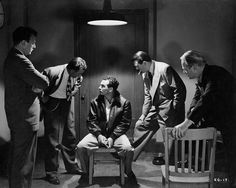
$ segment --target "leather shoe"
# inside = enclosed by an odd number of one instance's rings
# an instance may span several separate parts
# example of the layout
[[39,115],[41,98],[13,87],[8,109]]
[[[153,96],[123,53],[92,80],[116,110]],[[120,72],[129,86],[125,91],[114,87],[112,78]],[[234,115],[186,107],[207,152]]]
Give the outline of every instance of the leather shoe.
[[161,165],[165,164],[165,159],[164,161],[163,157],[154,157],[153,162],[152,160],[153,165]]
[[47,175],[46,176],[46,181],[47,181],[52,184],[57,185],[61,184],[60,183],[60,181],[57,176]]

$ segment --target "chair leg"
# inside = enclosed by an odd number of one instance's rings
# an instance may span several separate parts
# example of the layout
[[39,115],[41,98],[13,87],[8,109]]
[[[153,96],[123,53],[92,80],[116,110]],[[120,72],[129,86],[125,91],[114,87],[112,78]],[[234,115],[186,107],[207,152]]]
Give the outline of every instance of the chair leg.
[[125,171],[124,166],[124,162],[123,158],[120,158],[120,175],[121,181],[121,185],[124,185],[125,181],[124,172]]
[[89,185],[93,184],[92,183],[93,174],[94,162],[94,153],[93,151],[89,157]]

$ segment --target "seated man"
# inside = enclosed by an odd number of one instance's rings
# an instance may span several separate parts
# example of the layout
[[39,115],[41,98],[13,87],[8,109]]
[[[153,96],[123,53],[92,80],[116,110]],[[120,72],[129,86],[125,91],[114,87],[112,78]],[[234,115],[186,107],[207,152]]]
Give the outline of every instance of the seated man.
[[87,122],[87,126],[90,133],[80,141],[77,146],[79,161],[80,159],[81,168],[84,173],[81,177],[79,182],[88,183],[88,173],[89,157],[90,151],[98,149],[100,147],[115,148],[119,156],[123,158],[125,162],[125,172],[128,177],[128,183],[134,184],[138,183],[132,169],[133,149],[128,138],[125,134],[130,127],[132,116],[131,110],[131,106],[130,102],[123,97],[117,90],[119,83],[114,77],[107,77],[101,81],[99,88],[99,94],[96,98],[92,100],[88,117]]

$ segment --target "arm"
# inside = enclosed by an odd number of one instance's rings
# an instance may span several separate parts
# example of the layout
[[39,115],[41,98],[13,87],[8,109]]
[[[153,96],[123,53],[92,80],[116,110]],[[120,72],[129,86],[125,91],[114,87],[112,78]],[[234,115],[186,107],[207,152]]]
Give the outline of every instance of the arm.
[[201,94],[198,86],[196,84],[196,90],[193,98],[188,111],[187,114],[188,116],[190,113],[194,108],[200,98]]
[[87,120],[87,127],[90,133],[97,137],[98,139],[98,137],[101,133],[101,129],[99,125],[98,115],[98,111],[97,106],[95,102],[96,101],[91,101],[90,106],[90,108]]
[[21,60],[20,62],[16,63],[16,73],[18,77],[22,79],[27,83],[35,88],[44,89],[48,87],[49,83],[49,82],[46,76],[42,75],[40,72],[35,69],[33,65],[29,60],[25,59],[23,61]]
[[217,100],[222,100],[219,98],[223,97],[224,93],[223,95],[224,92],[217,89],[217,85],[214,82],[210,81],[206,84],[206,86],[205,90],[201,96],[199,88],[197,88],[194,98],[192,102],[192,107],[187,116],[187,117],[184,122],[176,126],[173,132],[173,133],[176,137],[177,138],[181,138],[185,133],[188,128],[193,124],[197,125],[198,123],[202,118],[205,115],[214,108],[217,108]]
[[182,110],[183,106],[185,102],[186,96],[186,88],[182,80],[178,74],[177,73],[172,67],[168,66],[165,73],[165,76],[167,80],[168,85],[170,86],[171,90],[173,93],[173,107],[176,111],[181,110]]
[[152,105],[152,101],[150,93],[145,81],[146,78],[144,78],[144,101],[142,109],[142,114],[139,119],[142,121],[143,121],[145,117],[146,117],[150,110]]
[[191,120],[196,124],[198,124],[198,123],[202,118],[203,117],[216,108],[220,107],[221,106],[217,106],[222,99],[224,99],[224,89],[219,89],[223,87],[221,86],[217,86],[217,82],[215,82],[211,80],[209,80],[205,87],[204,92],[203,90],[201,95],[200,93],[200,89],[198,88],[197,88],[195,96],[199,96],[199,100],[194,99],[195,101],[195,106],[190,109],[192,110],[188,113],[187,118]]

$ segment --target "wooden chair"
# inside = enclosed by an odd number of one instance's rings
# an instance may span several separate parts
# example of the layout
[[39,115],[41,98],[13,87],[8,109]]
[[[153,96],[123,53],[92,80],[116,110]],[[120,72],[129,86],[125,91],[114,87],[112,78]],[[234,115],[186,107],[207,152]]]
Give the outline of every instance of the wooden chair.
[[[180,139],[174,139],[172,136],[172,128],[166,128],[164,137],[165,145],[165,165],[161,165],[162,175],[162,181],[163,187],[167,187],[170,188],[170,184],[176,183],[177,185],[180,184],[184,187],[184,184],[190,184],[194,183],[196,185],[200,184],[202,188],[202,183],[208,184],[208,187],[213,188],[214,168],[215,158],[216,138],[217,134],[216,129],[212,128],[196,129],[188,129],[185,136]],[[170,159],[170,153],[168,145],[171,140],[173,140],[173,144],[172,148],[174,153],[174,161]]]
[[112,156],[111,156],[108,158],[102,159],[96,158],[96,154],[101,153],[99,154],[103,153],[105,155],[113,153],[114,153],[117,151],[113,148],[108,148],[102,147],[97,150],[93,151],[89,158],[89,184],[91,185],[93,181],[92,182],[94,170],[94,165],[98,163],[109,164],[119,164],[120,174],[120,181],[121,185],[124,185],[125,180],[124,175],[124,170],[125,172],[124,165],[124,160],[121,158],[116,158]]

